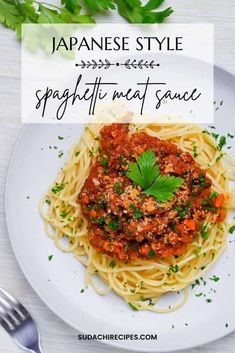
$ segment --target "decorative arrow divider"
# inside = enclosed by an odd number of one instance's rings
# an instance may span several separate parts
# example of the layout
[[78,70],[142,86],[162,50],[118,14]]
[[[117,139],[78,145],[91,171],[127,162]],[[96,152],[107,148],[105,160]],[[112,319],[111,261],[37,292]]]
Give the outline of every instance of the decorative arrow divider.
[[112,66],[117,66],[115,67],[123,66],[128,69],[153,69],[160,66],[160,64],[159,63],[155,63],[154,60],[148,61],[143,60],[143,59],[138,61],[135,59],[133,60],[129,59],[127,60],[123,63],[112,63],[108,60],[107,59],[103,60],[100,59],[97,61],[93,59],[87,61],[81,60],[80,63],[76,63],[75,65],[76,67],[80,67],[82,69],[108,69]]

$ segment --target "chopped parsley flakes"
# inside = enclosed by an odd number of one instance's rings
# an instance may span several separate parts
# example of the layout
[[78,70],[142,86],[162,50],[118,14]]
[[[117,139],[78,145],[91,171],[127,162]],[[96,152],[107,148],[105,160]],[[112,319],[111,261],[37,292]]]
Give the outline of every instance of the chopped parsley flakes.
[[132,203],[128,206],[133,210],[133,216],[136,220],[137,219],[143,216],[143,212],[136,206]]
[[154,257],[156,254],[156,252],[152,249],[151,249],[148,254],[149,257]]
[[214,281],[215,282],[219,281],[220,279],[221,278],[215,275],[214,274],[211,278],[210,276],[210,280]]
[[206,226],[203,222],[201,225],[201,236],[204,240],[208,239],[209,235],[207,225]]
[[192,141],[193,151],[193,156],[194,158],[198,157],[197,146],[195,141]]
[[172,273],[177,273],[179,270],[179,266],[176,264],[175,266],[171,265],[169,267],[169,271],[174,272]]
[[134,311],[138,311],[139,310],[138,306],[130,302],[128,302],[129,307]]
[[121,188],[121,183],[120,182],[116,182],[114,186],[114,189],[116,193],[120,195],[124,192]]
[[113,260],[111,260],[109,266],[109,267],[113,269],[116,265],[116,262]]
[[113,220],[109,222],[109,228],[114,231],[118,228],[118,222],[114,220]]
[[235,233],[235,225],[234,225],[230,227],[229,232],[231,235],[234,231]]
[[54,194],[58,194],[64,189],[65,185],[63,184],[55,183],[55,186],[51,189]]

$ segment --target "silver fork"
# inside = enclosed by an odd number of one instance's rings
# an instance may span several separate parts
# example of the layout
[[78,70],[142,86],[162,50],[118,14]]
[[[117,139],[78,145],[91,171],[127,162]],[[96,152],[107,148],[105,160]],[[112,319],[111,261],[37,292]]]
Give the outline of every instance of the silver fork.
[[0,324],[8,333],[15,341],[20,347],[26,350],[36,353],[42,353],[40,342],[40,337],[37,325],[29,313],[23,305],[14,297],[4,289],[0,288]]

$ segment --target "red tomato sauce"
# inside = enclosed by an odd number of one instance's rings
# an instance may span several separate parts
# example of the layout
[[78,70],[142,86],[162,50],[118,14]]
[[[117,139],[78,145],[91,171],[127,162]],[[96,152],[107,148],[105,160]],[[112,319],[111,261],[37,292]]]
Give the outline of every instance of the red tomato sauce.
[[[96,159],[78,197],[84,217],[88,220],[89,241],[92,246],[101,252],[123,261],[134,260],[138,258],[147,259],[182,254],[187,250],[187,246],[201,235],[205,235],[205,227],[204,222],[209,215],[216,215],[217,222],[222,221],[226,215],[224,208],[224,195],[213,194],[211,180],[195,161],[191,154],[183,151],[169,141],[150,136],[144,132],[129,133],[129,124],[113,124],[105,127],[101,130],[100,143],[100,154]],[[158,202],[156,198],[142,193],[142,188],[130,180],[126,175],[130,162],[136,162],[137,157],[147,150],[152,150],[156,156],[161,175],[176,176],[184,179],[183,183],[170,201],[164,203]]]

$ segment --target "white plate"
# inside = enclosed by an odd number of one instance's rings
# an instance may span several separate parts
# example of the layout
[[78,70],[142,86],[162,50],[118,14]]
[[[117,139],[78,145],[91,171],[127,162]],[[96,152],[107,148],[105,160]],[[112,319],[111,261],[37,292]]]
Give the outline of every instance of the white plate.
[[[56,249],[53,243],[44,233],[43,224],[38,211],[38,203],[41,196],[47,189],[61,167],[66,160],[68,151],[74,142],[78,141],[83,130],[82,125],[63,125],[59,126],[31,125],[23,129],[17,141],[10,163],[6,188],[6,214],[9,233],[14,251],[21,268],[27,279],[38,294],[51,309],[65,321],[79,331],[96,334],[101,333],[153,333],[158,335],[158,340],[125,340],[105,342],[116,346],[139,351],[167,351],[184,349],[203,344],[219,338],[229,333],[235,329],[235,302],[234,298],[235,286],[235,244],[233,235],[228,235],[228,248],[206,276],[207,285],[196,286],[187,303],[180,310],[167,314],[159,314],[148,312],[134,312],[118,297],[112,293],[106,296],[99,296],[90,288],[80,294],[80,290],[85,287],[83,282],[84,268],[72,255],[63,253]],[[215,95],[219,108],[216,112],[216,123],[219,133],[234,132],[234,111],[235,77],[221,69],[215,68]],[[220,280],[216,283],[209,279],[213,275],[219,276]],[[64,156],[60,159],[57,154],[61,150],[65,150]],[[234,154],[234,143],[232,139],[228,142],[233,145],[233,149],[229,152]],[[207,297],[194,295],[201,292],[205,293]],[[52,261],[48,261],[48,255],[53,255]],[[210,304],[205,301],[209,298],[213,299]],[[57,136],[63,136],[65,140],[59,140]]]

